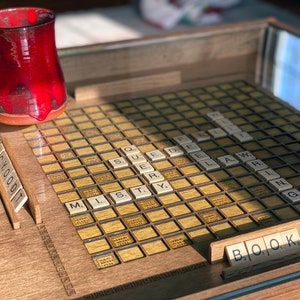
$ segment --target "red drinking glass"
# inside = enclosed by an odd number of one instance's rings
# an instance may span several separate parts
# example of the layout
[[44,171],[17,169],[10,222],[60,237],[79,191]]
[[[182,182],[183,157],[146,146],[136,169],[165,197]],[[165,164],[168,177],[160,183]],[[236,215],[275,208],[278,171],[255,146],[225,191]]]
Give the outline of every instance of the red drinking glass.
[[8,124],[19,125],[27,125],[53,119],[64,111],[66,107],[66,92],[64,79],[57,52],[55,41],[55,34],[54,29],[55,15],[53,11],[44,8],[28,7],[19,7],[0,10],[0,122]]

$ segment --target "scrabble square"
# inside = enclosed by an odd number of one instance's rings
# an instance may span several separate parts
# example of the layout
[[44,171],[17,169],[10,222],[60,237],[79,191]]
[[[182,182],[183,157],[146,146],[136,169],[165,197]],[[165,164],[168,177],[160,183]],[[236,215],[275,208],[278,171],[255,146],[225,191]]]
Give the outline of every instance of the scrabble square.
[[143,227],[145,228],[141,228],[134,230],[133,229],[133,234],[135,238],[139,241],[141,241],[149,239],[156,237],[157,237],[157,233],[155,231],[152,227]]
[[137,246],[133,246],[135,247],[132,247],[117,251],[117,253],[119,256],[121,260],[121,261],[126,262],[138,259],[144,257],[144,255],[140,248]]
[[161,240],[157,240],[149,243],[146,243],[142,244],[142,246],[147,255],[151,255],[163,252],[168,251],[168,249],[164,242]]

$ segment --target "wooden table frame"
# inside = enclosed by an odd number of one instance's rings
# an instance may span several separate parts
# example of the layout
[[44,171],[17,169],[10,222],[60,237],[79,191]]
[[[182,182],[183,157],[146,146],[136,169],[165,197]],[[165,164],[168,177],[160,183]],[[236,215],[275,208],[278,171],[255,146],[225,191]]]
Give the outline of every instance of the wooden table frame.
[[[174,256],[170,259],[167,253],[149,257],[141,263],[139,260],[118,266],[118,274],[111,268],[98,271],[82,244],[50,184],[36,160],[21,132],[22,127],[0,126],[2,139],[20,176],[26,183],[27,188],[33,192],[37,201],[33,207],[25,207],[17,215],[21,228],[13,230],[5,209],[0,205],[0,299],[73,299],[85,296],[89,299],[167,299],[182,297],[184,299],[205,299],[242,289],[270,280],[293,277],[293,281],[283,280],[272,286],[268,286],[268,298],[298,297],[299,276],[294,276],[300,269],[300,262],[296,260],[289,264],[258,274],[233,280],[223,280],[220,275],[227,262],[209,264],[193,247],[184,247],[173,252]],[[239,79],[260,83],[262,79],[262,74],[265,38],[270,26],[296,31],[272,19],[211,28],[142,39],[59,50],[59,54],[70,96],[68,104],[70,108],[108,102],[126,98],[183,88]],[[257,290],[250,297],[260,299],[266,298],[266,291]],[[299,222],[296,221],[286,227],[299,228]],[[248,297],[241,294],[239,300]]]

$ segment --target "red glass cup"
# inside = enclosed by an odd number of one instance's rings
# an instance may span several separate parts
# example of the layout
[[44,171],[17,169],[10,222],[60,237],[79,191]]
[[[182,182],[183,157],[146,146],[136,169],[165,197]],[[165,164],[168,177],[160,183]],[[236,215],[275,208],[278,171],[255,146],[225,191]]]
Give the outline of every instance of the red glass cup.
[[55,39],[55,31],[54,27],[55,15],[53,11],[44,8],[28,7],[19,7],[0,10],[0,122],[15,125],[26,125],[33,124],[53,119],[63,112],[66,107],[66,92],[65,83],[56,48]]

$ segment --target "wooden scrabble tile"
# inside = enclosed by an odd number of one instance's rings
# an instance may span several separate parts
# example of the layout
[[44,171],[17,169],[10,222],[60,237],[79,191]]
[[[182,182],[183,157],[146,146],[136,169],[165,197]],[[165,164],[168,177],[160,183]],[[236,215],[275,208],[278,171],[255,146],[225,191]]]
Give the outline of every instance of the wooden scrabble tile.
[[154,170],[153,166],[148,162],[146,160],[145,162],[137,163],[134,165],[134,167],[138,173],[139,174],[143,174],[149,172],[154,171]]
[[229,262],[231,266],[235,266],[242,265],[250,264],[250,257],[249,257],[247,249],[244,243],[243,242],[228,246],[225,247],[225,251]]
[[227,156],[222,156],[217,158],[217,160],[222,166],[226,167],[235,165],[239,164],[239,162],[234,156],[230,155],[225,155]]
[[149,160],[152,161],[156,161],[161,160],[166,158],[164,157],[166,157],[164,153],[157,149],[156,150],[150,151],[145,153]]
[[290,190],[289,190],[282,192],[283,197],[288,201],[294,204],[300,202],[300,191],[297,189],[292,189]]
[[127,157],[131,163],[135,165],[138,164],[145,163],[147,161],[144,155],[140,153],[135,153],[137,154],[128,154]]
[[205,141],[210,139],[210,137],[207,133],[206,131],[200,131],[196,132],[191,134],[191,135],[196,142],[200,142]]
[[77,201],[67,202],[66,201],[65,205],[70,215],[81,213],[87,211],[87,208],[84,203],[83,200],[75,200]]
[[122,220],[116,220],[110,221],[106,223],[102,223],[101,226],[104,232],[107,233],[107,234],[116,232],[121,231],[125,229],[125,227],[121,221]]
[[90,242],[88,242],[84,244],[87,249],[87,250],[89,254],[93,254],[98,252],[102,252],[110,249],[110,246],[106,240],[106,239],[102,238],[104,239],[100,239]]
[[150,171],[152,172],[147,172],[143,174],[143,176],[149,184],[155,183],[158,182],[164,181],[165,178],[164,177],[159,171]]
[[119,234],[115,234],[108,237],[108,238],[110,242],[113,247],[113,248],[117,248],[129,245],[134,243],[135,242],[130,233],[126,232]]
[[178,234],[173,236],[172,236],[165,239],[170,248],[175,249],[183,247],[191,244],[191,242],[185,234]]
[[168,249],[164,242],[161,240],[157,240],[149,243],[146,243],[142,244],[142,246],[144,250],[147,255],[151,255],[163,252],[168,251]]
[[221,168],[220,167],[220,166],[215,160],[211,159],[208,159],[204,160],[198,161],[198,163],[204,170],[209,171],[217,169]]
[[283,178],[279,177],[281,178],[270,180],[269,183],[274,189],[280,192],[287,190],[289,190],[293,188],[293,187],[288,181]]
[[124,159],[126,158],[120,157],[115,157],[117,158],[113,158],[109,160],[110,165],[115,169],[123,168],[128,166],[128,162]]
[[11,200],[11,203],[15,211],[15,212],[19,212],[19,211],[24,205],[28,199],[28,197],[24,189],[22,188],[20,188],[14,195]]
[[99,269],[103,269],[109,267],[114,266],[118,264],[119,264],[119,262],[117,258],[116,258],[114,254],[109,254],[101,256],[100,256],[94,259],[96,265]]
[[134,246],[134,247],[127,248],[122,250],[118,250],[117,253],[122,261],[125,262],[131,261],[137,259],[144,257],[144,255],[140,248],[138,246]]
[[196,143],[192,142],[190,143],[186,143],[182,145],[181,146],[183,150],[187,153],[194,153],[200,151],[201,149]]
[[168,147],[164,148],[164,150],[170,158],[171,157],[176,157],[184,155],[184,151],[178,146],[170,146],[172,147]]
[[152,184],[151,185],[151,186],[155,193],[157,193],[159,195],[171,192],[174,190],[168,181],[162,181],[160,182],[156,182]]
[[299,251],[300,243],[300,238],[298,230],[295,228],[294,228],[281,232],[280,233],[281,237],[283,241],[283,246],[286,252],[290,253],[294,253]]
[[242,162],[248,162],[256,159],[256,158],[253,154],[248,151],[245,151],[241,152],[235,153],[235,156]]
[[274,233],[274,234],[263,236],[263,239],[265,243],[268,254],[273,257],[279,256],[283,256],[285,255],[284,251],[285,252],[284,242],[280,233]]
[[93,225],[82,229],[78,229],[77,232],[82,240],[95,238],[101,236],[102,234],[102,233],[98,227],[97,225]]
[[92,207],[93,209],[97,209],[109,206],[110,204],[108,200],[106,199],[105,195],[98,195],[93,197],[87,198],[87,200]]
[[113,192],[109,193],[110,197],[111,197],[115,204],[119,204],[133,200],[132,199],[132,198],[128,193],[127,191],[123,189],[124,190],[120,190]]
[[213,128],[208,130],[207,132],[214,138],[218,138],[222,137],[227,136],[227,134],[222,128],[218,127],[217,128]]
[[151,196],[152,194],[150,190],[148,189],[146,185],[140,185],[142,186],[138,186],[130,188],[130,191],[133,196],[133,198],[138,200],[139,199],[147,198]]
[[197,151],[193,153],[192,152],[190,156],[197,162],[206,160],[210,159],[209,155],[206,152],[202,151]]
[[98,211],[94,211],[93,213],[97,221],[102,221],[115,218],[117,215],[115,211],[111,208],[107,208]]
[[186,135],[179,135],[181,136],[177,136],[173,137],[174,141],[179,145],[182,145],[187,143],[191,143],[193,141]]
[[162,208],[161,209],[157,209],[149,212],[146,212],[145,214],[150,221],[153,222],[161,221],[166,219],[170,218],[170,217],[166,211]]

